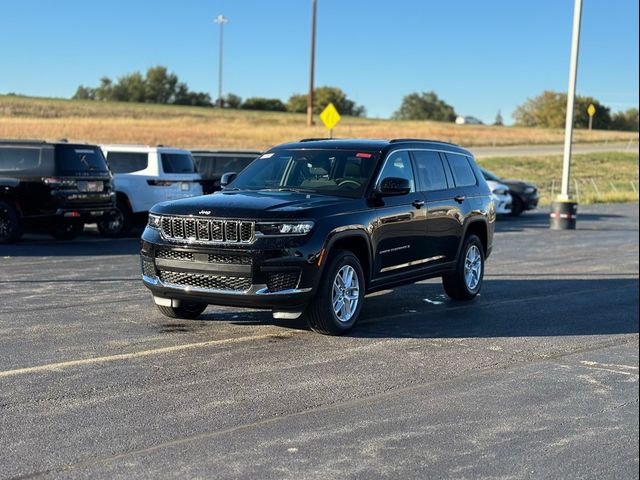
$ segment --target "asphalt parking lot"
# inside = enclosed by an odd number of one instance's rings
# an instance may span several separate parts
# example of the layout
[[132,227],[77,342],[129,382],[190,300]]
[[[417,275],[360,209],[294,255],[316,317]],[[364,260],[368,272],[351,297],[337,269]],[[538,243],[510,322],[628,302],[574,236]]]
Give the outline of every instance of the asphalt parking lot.
[[274,321],[269,312],[210,307],[199,321],[171,321],[158,313],[140,279],[136,239],[106,240],[91,231],[67,244],[32,235],[16,246],[0,246],[0,478],[337,478],[638,478],[638,205],[581,206],[577,231],[550,232],[546,210],[500,222],[481,297],[468,305],[446,301],[440,282],[430,281],[372,295],[365,305],[361,322],[348,337],[326,337],[308,331],[302,321]]

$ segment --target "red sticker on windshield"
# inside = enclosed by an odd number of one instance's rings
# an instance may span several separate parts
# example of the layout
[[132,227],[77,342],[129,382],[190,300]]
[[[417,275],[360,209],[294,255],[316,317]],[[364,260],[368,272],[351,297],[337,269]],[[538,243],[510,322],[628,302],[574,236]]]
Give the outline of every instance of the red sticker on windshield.
[[372,154],[370,153],[358,153],[357,152],[356,157],[361,158],[371,158],[372,156]]

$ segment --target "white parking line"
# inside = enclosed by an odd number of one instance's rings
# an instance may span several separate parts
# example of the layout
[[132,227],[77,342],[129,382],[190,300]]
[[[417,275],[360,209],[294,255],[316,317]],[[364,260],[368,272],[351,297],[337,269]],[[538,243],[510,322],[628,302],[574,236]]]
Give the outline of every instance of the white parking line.
[[0,378],[8,377],[32,373],[56,371],[72,367],[90,365],[132,359],[149,356],[207,347],[239,343],[270,338],[274,338],[293,337],[294,333],[272,334],[266,334],[200,342],[153,349],[143,351],[82,359],[10,370],[0,371]]

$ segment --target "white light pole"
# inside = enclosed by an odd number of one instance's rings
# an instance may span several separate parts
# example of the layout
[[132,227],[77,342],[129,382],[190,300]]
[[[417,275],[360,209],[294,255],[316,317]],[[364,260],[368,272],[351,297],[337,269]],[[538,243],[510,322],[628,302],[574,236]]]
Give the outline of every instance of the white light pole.
[[575,92],[579,46],[582,4],[582,0],[575,0],[573,22],[573,29],[568,90],[567,101],[563,166],[562,185],[561,193],[559,197],[559,201],[569,201],[569,195],[570,170],[572,141],[574,109]]
[[217,101],[218,107],[222,108],[223,106],[222,90],[223,68],[223,38],[224,24],[228,23],[228,19],[221,14],[214,19],[215,23],[219,24],[220,28],[219,49],[219,61],[218,84],[218,96]]
[[310,57],[309,89],[307,101],[307,126],[313,126],[313,114],[314,92],[314,81],[315,59],[315,49],[316,27],[317,0],[312,0],[312,17],[311,34]]

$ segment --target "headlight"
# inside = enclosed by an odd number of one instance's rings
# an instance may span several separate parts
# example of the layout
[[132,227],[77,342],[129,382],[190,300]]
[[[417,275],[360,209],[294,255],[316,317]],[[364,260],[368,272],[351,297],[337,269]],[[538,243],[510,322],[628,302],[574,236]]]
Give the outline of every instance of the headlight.
[[503,189],[499,188],[494,190],[493,191],[492,193],[499,196],[503,196],[508,194],[508,190]]
[[148,226],[155,229],[160,229],[161,227],[161,216],[151,213],[149,213],[148,218]]
[[310,232],[314,226],[314,222],[310,221],[306,221],[302,222],[274,222],[256,223],[256,233],[261,234],[266,236],[271,235],[304,235]]
[[536,192],[537,190],[537,188],[532,186],[528,186],[524,189],[524,193],[527,194],[532,194]]

